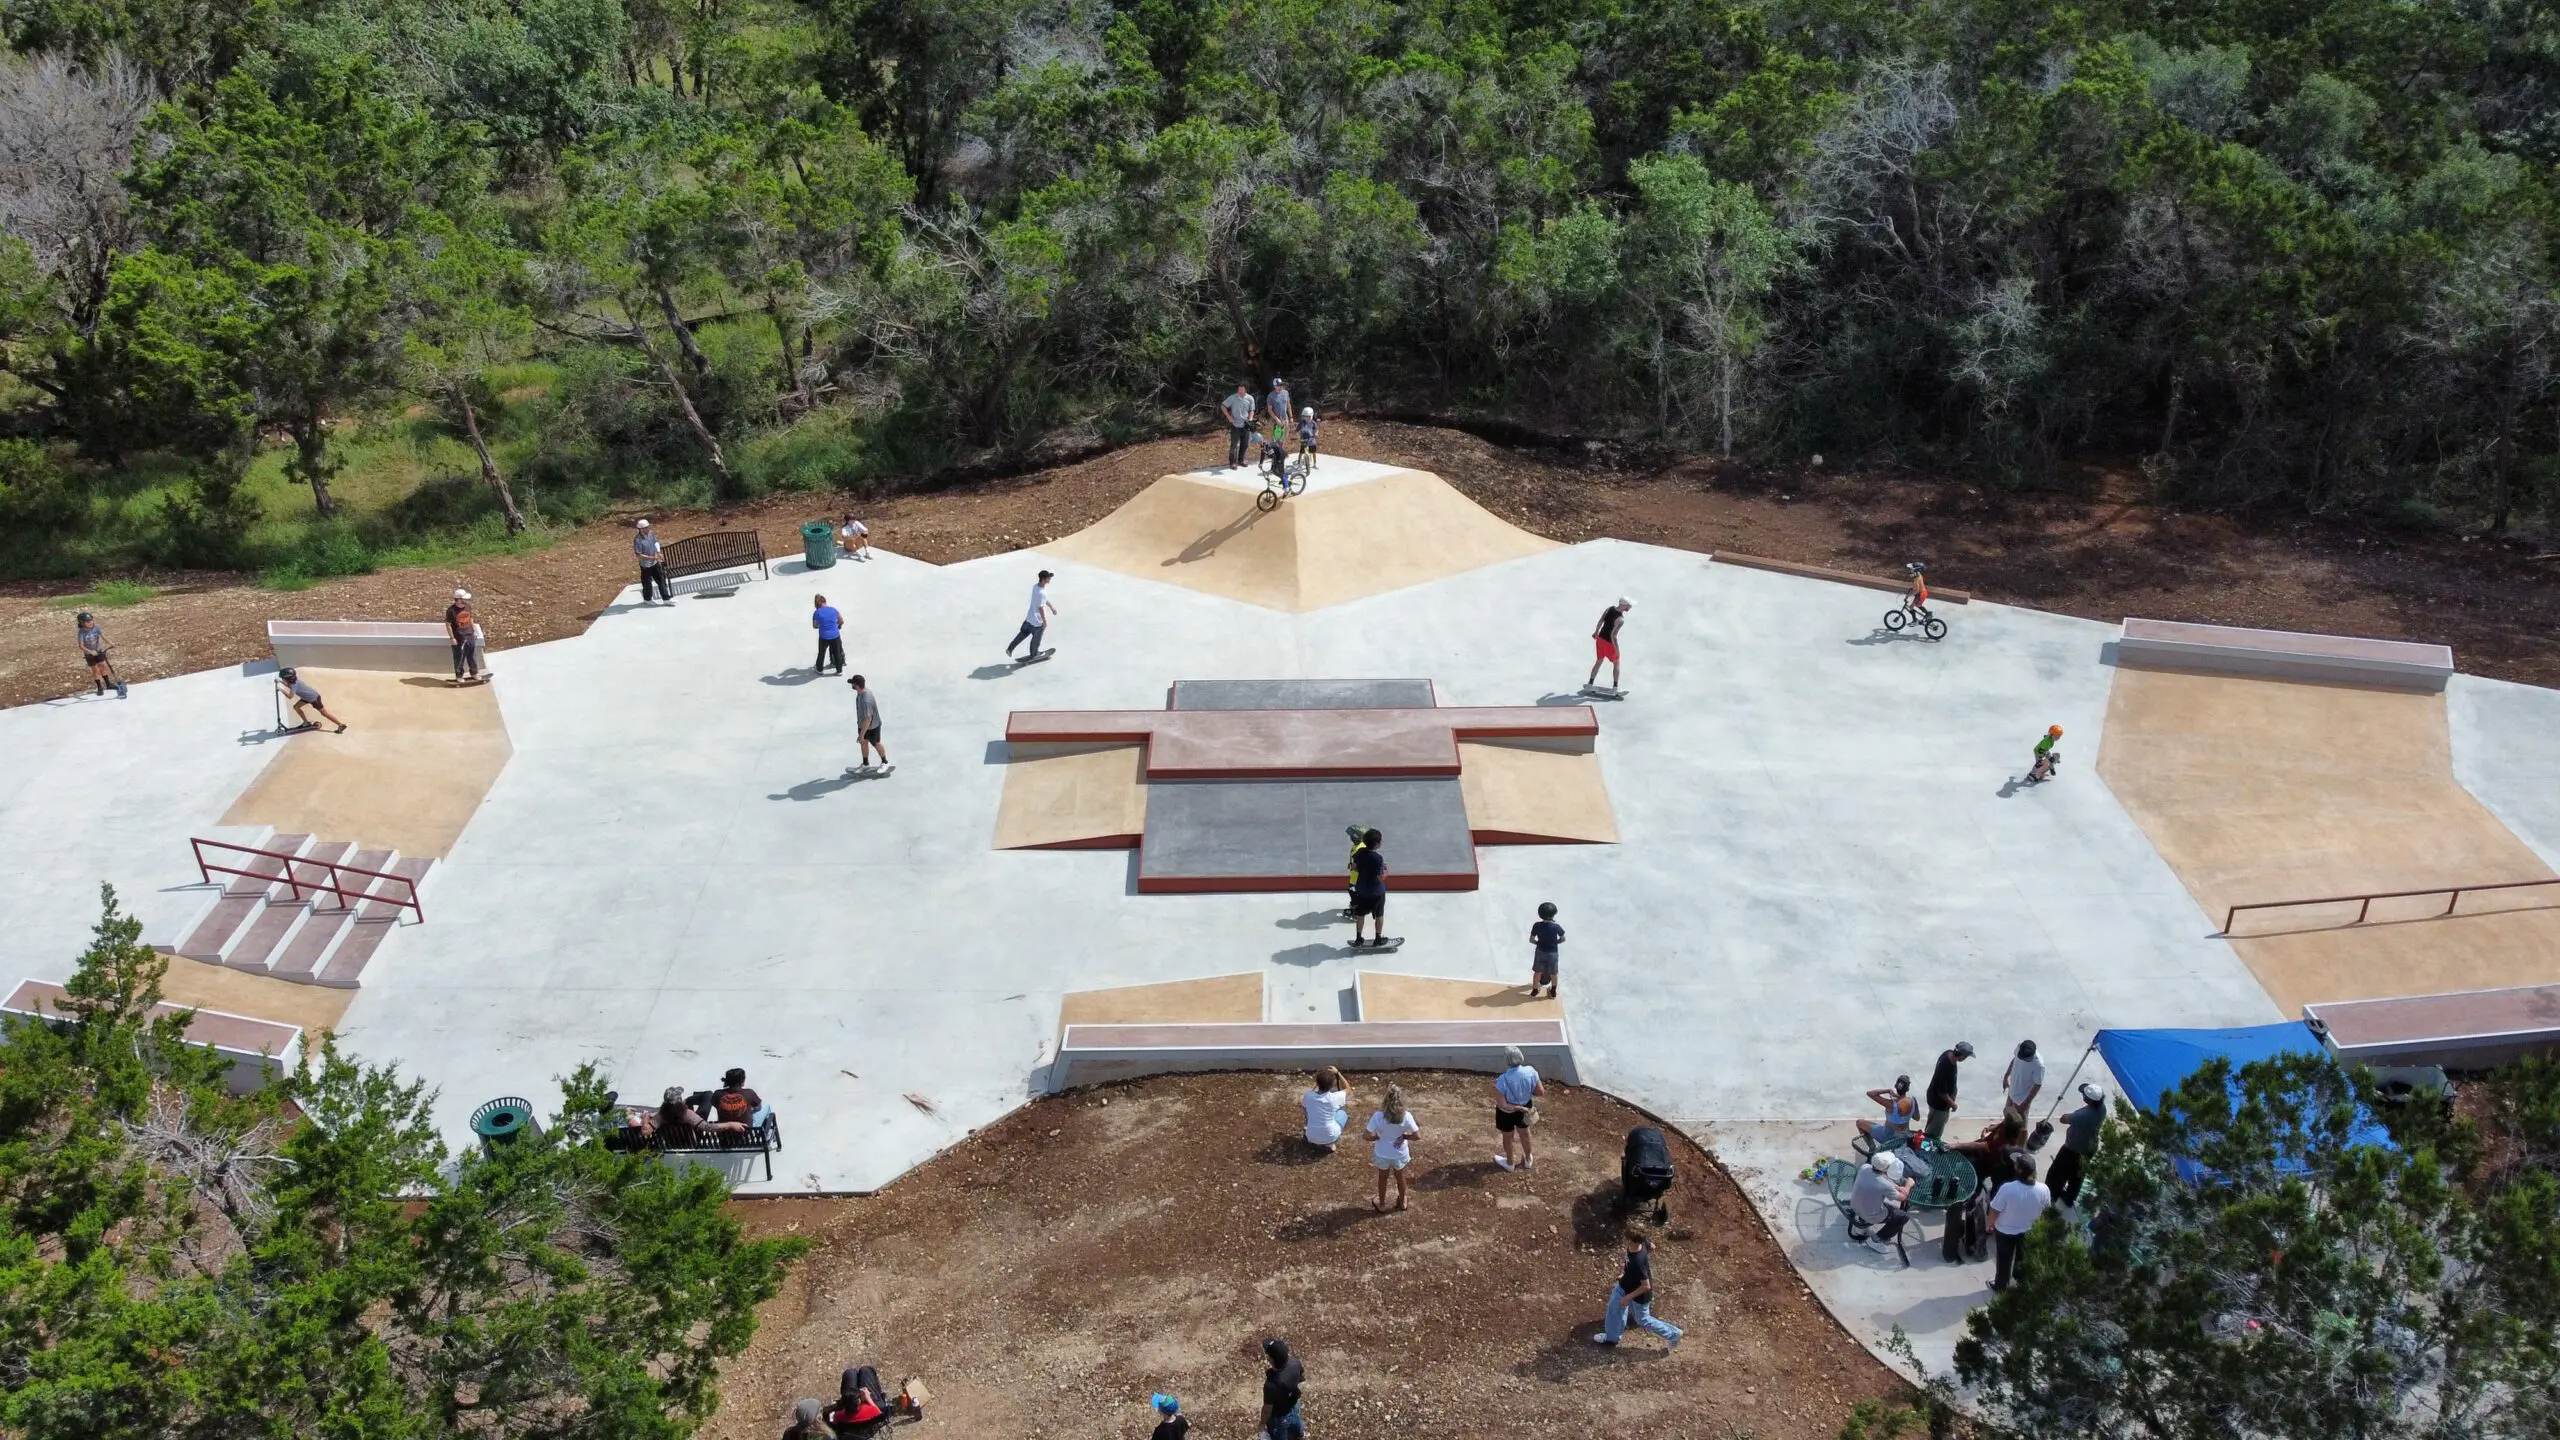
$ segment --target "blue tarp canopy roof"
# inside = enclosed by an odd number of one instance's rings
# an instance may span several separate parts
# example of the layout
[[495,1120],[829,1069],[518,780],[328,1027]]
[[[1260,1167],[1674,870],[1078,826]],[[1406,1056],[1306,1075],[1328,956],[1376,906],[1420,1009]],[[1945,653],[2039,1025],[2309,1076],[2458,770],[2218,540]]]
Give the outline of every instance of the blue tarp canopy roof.
[[[2144,1111],[2156,1111],[2162,1097],[2211,1059],[2227,1059],[2235,1073],[2242,1065],[2293,1052],[2327,1058],[2326,1048],[2308,1026],[2298,1021],[2232,1029],[2099,1030],[2096,1045],[2129,1101]],[[2391,1146],[2384,1130],[2369,1118],[2360,1118],[2353,1137],[2355,1143]]]

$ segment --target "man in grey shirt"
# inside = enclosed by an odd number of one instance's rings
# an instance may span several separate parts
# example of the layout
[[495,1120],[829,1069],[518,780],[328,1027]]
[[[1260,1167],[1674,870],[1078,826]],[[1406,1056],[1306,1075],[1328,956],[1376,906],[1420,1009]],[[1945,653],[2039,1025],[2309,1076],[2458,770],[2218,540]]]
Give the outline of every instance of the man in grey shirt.
[[660,599],[672,604],[672,594],[662,563],[662,547],[648,519],[638,520],[632,548],[639,565],[643,604],[650,602],[653,583]]
[[2086,1163],[2097,1150],[2107,1112],[2104,1091],[2093,1083],[2083,1083],[2078,1090],[2084,1104],[2065,1115],[2061,1149],[2047,1172],[2046,1180],[2056,1202],[2076,1208]]
[[[860,759],[862,763],[847,772],[885,776],[894,772],[894,765],[890,763],[882,743],[882,728],[880,712],[875,697],[868,691],[866,677],[857,674],[850,677],[848,683],[854,693],[857,709],[857,727],[860,737]],[[878,763],[872,764],[872,756],[877,753]]]
[[1220,408],[1230,430],[1229,470],[1245,466],[1256,407],[1247,383],[1239,381],[1234,393],[1221,402]]

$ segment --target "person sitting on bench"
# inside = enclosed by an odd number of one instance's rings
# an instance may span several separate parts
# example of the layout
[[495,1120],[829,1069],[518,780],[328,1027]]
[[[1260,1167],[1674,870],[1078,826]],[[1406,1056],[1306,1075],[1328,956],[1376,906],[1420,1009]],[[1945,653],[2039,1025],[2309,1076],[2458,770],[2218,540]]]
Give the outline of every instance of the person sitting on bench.
[[725,1131],[741,1132],[753,1128],[762,1116],[764,1106],[759,1094],[745,1085],[746,1073],[742,1068],[732,1068],[723,1075],[722,1088],[709,1096],[709,1111],[713,1128]]

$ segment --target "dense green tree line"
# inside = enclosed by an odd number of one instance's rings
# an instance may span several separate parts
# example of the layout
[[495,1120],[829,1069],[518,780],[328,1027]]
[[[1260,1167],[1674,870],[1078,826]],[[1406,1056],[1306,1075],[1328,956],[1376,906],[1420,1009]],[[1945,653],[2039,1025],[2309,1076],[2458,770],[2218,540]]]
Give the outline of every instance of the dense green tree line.
[[[37,516],[84,472],[148,452],[185,467],[170,533],[209,553],[245,524],[235,486],[255,445],[290,444],[290,475],[328,513],[342,417],[393,401],[432,403],[475,450],[488,506],[521,524],[511,487],[691,476],[720,491],[847,482],[1019,449],[1060,429],[1132,435],[1275,369],[1327,406],[1417,409],[1760,457],[1913,458],[2033,483],[2070,455],[2138,457],[2167,492],[2195,502],[2450,513],[2498,527],[2546,517],[2560,451],[2553,164],[2560,159],[2560,22],[2548,0],[2105,0],[2079,9],[1976,0],[688,0],[8,0],[0,104],[0,341],[22,444],[0,459],[16,514]],[[553,368],[512,477],[482,439],[491,370],[532,357]]]
[[320,1440],[324,1437],[670,1440],[693,1433],[715,1408],[718,1361],[743,1351],[801,1240],[743,1238],[719,1174],[608,1151],[594,1137],[620,1118],[591,1072],[568,1078],[566,1111],[544,1133],[483,1155],[448,1156],[432,1125],[424,1086],[322,1049],[279,1085],[246,1097],[229,1093],[226,1059],[183,1039],[193,1011],[154,1018],[168,957],[146,946],[109,891],[95,940],[66,986],[67,1023],[0,1020],[0,1423],[22,1440]]

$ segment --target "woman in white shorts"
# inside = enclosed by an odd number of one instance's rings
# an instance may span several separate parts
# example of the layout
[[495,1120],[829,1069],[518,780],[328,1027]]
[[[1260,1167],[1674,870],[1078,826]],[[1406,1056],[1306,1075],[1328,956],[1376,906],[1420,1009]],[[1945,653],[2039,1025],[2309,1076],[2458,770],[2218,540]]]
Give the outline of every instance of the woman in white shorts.
[[1328,1154],[1333,1152],[1347,1125],[1347,1085],[1337,1067],[1327,1066],[1316,1072],[1314,1087],[1302,1094],[1301,1101],[1305,1116],[1304,1134],[1308,1143]]
[[1392,1175],[1397,1196],[1394,1209],[1401,1211],[1408,1207],[1407,1183],[1404,1174],[1411,1161],[1411,1140],[1420,1134],[1420,1128],[1408,1110],[1400,1086],[1388,1085],[1381,1108],[1370,1117],[1365,1130],[1373,1139],[1372,1162],[1378,1173],[1378,1187],[1373,1209],[1384,1211],[1389,1179]]

